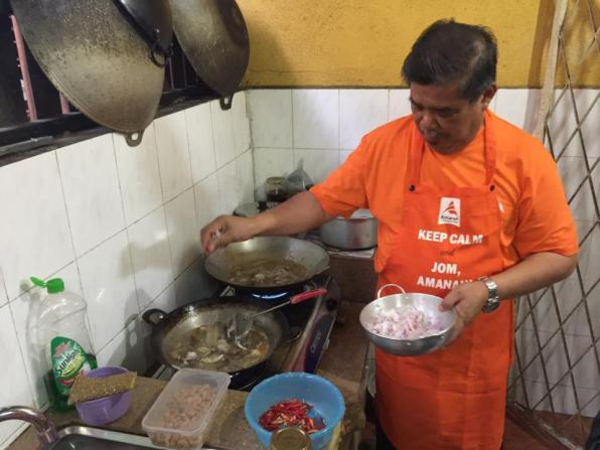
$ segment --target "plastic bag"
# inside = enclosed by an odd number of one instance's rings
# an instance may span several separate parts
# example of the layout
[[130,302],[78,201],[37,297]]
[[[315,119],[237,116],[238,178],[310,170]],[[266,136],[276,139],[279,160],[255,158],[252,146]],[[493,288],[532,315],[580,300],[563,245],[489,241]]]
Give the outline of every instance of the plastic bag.
[[303,168],[303,160],[300,160],[297,169],[287,176],[284,183],[284,189],[292,195],[309,190],[314,184],[313,180]]

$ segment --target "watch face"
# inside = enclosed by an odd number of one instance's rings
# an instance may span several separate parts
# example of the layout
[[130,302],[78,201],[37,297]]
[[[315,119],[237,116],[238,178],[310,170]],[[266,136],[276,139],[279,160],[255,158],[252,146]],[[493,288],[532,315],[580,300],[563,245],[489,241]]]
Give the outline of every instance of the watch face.
[[490,300],[492,301],[488,301],[482,308],[483,312],[487,313],[495,311],[500,305],[500,301],[498,300]]

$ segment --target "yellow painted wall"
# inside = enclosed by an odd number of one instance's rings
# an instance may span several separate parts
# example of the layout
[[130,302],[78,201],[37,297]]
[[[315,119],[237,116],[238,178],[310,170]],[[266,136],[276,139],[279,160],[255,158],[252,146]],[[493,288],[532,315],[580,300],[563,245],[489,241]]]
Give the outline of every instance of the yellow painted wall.
[[[400,82],[399,70],[412,44],[422,30],[436,19],[453,17],[458,21],[488,25],[497,36],[500,54],[498,72],[499,87],[539,87],[542,83],[545,67],[545,54],[554,14],[554,0],[238,0],[249,29],[251,41],[251,59],[243,85],[254,87],[269,86],[365,86],[369,87],[398,86]],[[568,34],[569,42],[574,42],[571,58],[576,59],[593,35],[586,17],[588,0],[582,0],[571,22],[573,31]],[[598,54],[592,54],[576,85],[600,86],[600,67]],[[592,5],[599,5],[600,0],[592,0]],[[596,17],[600,17],[600,11],[596,10]],[[573,6],[576,0],[569,0]]]

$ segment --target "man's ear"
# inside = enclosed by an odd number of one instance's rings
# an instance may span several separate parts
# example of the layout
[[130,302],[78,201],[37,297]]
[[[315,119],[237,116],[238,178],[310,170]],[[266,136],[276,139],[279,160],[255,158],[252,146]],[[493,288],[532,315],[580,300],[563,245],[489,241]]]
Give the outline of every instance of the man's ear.
[[488,107],[497,91],[497,87],[496,84],[493,84],[485,90],[482,96],[482,105],[484,110]]

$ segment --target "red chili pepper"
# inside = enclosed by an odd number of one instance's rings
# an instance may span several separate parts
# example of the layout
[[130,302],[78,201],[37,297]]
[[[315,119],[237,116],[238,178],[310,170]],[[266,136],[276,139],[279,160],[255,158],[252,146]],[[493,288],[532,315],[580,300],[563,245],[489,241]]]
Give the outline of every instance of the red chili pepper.
[[270,407],[259,419],[259,423],[266,431],[275,431],[282,427],[299,427],[309,434],[323,429],[325,425],[323,419],[319,417],[315,419],[308,416],[308,412],[312,409],[312,406],[297,399],[293,399],[280,402]]

